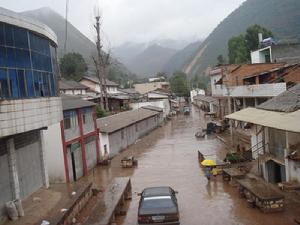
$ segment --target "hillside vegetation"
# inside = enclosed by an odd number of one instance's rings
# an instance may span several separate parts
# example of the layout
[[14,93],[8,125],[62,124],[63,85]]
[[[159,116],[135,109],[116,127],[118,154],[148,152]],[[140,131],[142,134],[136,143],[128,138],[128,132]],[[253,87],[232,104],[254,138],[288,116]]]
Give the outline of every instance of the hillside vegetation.
[[[227,44],[229,39],[234,36],[238,36],[239,34],[244,33],[249,26],[256,24],[260,25],[271,31],[277,40],[288,39],[300,39],[300,0],[248,0],[221,22],[200,46],[196,52],[200,52],[204,46],[207,46],[189,73],[191,74],[202,73],[208,66],[212,66],[216,64],[218,55],[222,54],[226,59],[228,54],[227,49]],[[190,60],[191,63],[194,60]]]

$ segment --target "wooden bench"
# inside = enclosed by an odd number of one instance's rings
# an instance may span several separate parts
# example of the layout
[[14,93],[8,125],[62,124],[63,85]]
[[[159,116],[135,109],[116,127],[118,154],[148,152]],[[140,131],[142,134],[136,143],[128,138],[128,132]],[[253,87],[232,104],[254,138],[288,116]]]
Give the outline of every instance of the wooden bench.
[[97,205],[93,210],[89,218],[85,223],[87,225],[92,225],[90,224],[99,225],[109,225],[115,222],[115,217],[123,213],[122,208],[126,200],[131,199],[131,180],[127,177],[118,177],[113,180],[106,189]]
[[241,179],[237,180],[238,184],[240,185],[239,190],[241,196],[245,196],[248,202],[253,202],[262,212],[266,213],[271,212],[282,211],[284,208],[284,196],[279,193],[272,188],[266,182],[254,179],[246,178],[245,179]]

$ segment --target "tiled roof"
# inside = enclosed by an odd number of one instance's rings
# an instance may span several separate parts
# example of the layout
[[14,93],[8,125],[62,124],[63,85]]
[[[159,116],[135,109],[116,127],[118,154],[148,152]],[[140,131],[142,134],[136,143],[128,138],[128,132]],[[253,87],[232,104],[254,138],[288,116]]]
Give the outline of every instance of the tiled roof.
[[[84,76],[79,80],[86,79],[96,83],[99,83],[99,81],[97,77],[93,76]],[[118,84],[114,82],[107,79],[106,80],[106,85],[109,86],[117,86],[115,87],[119,86]]]
[[199,100],[207,102],[217,102],[217,99],[213,97],[204,95],[198,95],[194,97],[194,100]]
[[143,108],[139,109],[123,112],[110,116],[102,118],[97,119],[97,126],[100,130],[100,132],[105,133],[112,133],[137,122],[156,115],[160,112],[153,111],[146,109],[141,109]]
[[293,112],[299,109],[300,109],[300,84],[298,84],[293,87],[279,95],[259,105],[257,108],[271,111],[286,112]]
[[65,95],[61,95],[62,103],[63,110],[68,110],[81,108],[95,106],[96,104],[92,102],[84,100],[83,101],[80,97]]
[[88,87],[80,83],[73,80],[67,80],[63,78],[60,80],[59,81],[59,88],[60,90],[64,90],[81,89],[89,89]]

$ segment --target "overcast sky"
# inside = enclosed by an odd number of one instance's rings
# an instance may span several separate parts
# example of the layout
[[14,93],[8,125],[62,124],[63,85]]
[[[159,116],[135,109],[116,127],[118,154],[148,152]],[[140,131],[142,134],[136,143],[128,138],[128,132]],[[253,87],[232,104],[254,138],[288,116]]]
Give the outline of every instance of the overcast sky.
[[[148,42],[152,40],[163,39],[188,40],[189,41],[203,39],[228,15],[235,9],[241,5],[245,0],[69,0],[69,21],[83,33],[91,39],[94,39],[92,23],[97,4],[103,17],[103,30],[106,40],[109,40],[111,47],[117,46],[125,42]],[[46,6],[50,7],[59,13],[63,16],[65,15],[65,0],[1,0],[0,6],[19,12],[20,11],[30,10]]]

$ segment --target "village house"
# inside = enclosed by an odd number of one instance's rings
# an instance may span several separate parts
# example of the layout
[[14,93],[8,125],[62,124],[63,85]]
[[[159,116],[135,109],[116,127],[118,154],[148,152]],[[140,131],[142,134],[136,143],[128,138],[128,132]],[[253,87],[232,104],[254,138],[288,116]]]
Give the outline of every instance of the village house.
[[168,91],[156,90],[152,91],[150,91],[144,94],[142,99],[137,100],[139,101],[132,102],[129,104],[131,109],[137,109],[141,108],[145,106],[152,105],[150,106],[158,107],[163,109],[163,118],[165,118],[169,115],[171,111],[170,94]]
[[73,80],[67,80],[63,78],[62,77],[59,81],[59,87],[60,93],[68,95],[79,95],[84,96],[82,95],[87,95],[87,93],[89,89],[90,88],[80,83]]
[[194,97],[198,95],[205,95],[205,90],[197,88],[196,89],[192,89],[190,92],[190,97],[191,103],[195,103],[192,101],[194,101]]
[[251,63],[255,64],[256,63],[276,63],[281,62],[291,64],[299,63],[300,61],[300,44],[297,42],[285,42],[281,41],[281,42],[275,44],[271,44],[268,46],[263,46],[259,49],[254,51],[251,51]]
[[18,199],[22,200],[29,196],[43,186],[49,187],[49,183],[45,158],[45,145],[43,131],[52,125],[59,122],[62,118],[62,112],[61,99],[58,94],[57,81],[59,74],[57,64],[57,56],[56,52],[57,44],[57,37],[51,29],[43,24],[23,17],[18,14],[0,7],[0,124],[0,224],[4,218],[4,206],[6,202]]
[[100,130],[101,155],[109,155],[110,158],[115,156],[122,150],[126,148],[161,124],[163,120],[162,112],[157,110],[140,108],[135,110],[123,112],[110,116],[102,118],[97,119],[97,125]]
[[202,109],[204,112],[212,114],[216,116],[219,116],[219,103],[217,99],[213,97],[209,96],[202,95],[198,95],[193,97],[193,104]]
[[250,106],[250,107],[254,107],[273,97],[274,97],[285,91],[289,87],[300,81],[300,71],[299,64],[294,64],[290,65],[282,63],[261,63],[259,64],[226,65],[214,68],[210,73],[212,96],[218,99],[220,107],[219,112],[221,118],[228,114]]
[[[98,78],[94,76],[84,76],[79,80],[79,84],[80,83],[88,87],[89,87],[90,90],[99,94],[100,93],[101,93],[100,83]],[[106,80],[106,92],[109,94],[115,94],[119,93],[118,88],[119,85],[116,83],[107,79]]]
[[260,175],[268,182],[277,183],[288,181],[289,182],[295,181],[300,183],[300,124],[299,120],[300,116],[300,84],[298,84],[287,91],[263,103],[256,108],[247,108],[229,115],[225,117],[239,122],[240,129],[250,130],[251,140],[251,146],[248,150],[252,153],[252,158],[257,159],[259,171]]
[[154,91],[158,89],[163,89],[168,90],[170,85],[169,84],[169,83],[164,81],[160,81],[158,82],[152,82],[144,83],[134,84],[134,86],[135,90],[141,94],[145,94],[151,91]]
[[87,175],[89,170],[96,166],[96,165],[100,160],[99,137],[96,120],[95,104],[91,102],[80,99],[80,97],[62,95],[63,120],[51,126],[49,126],[47,130],[43,131],[45,138],[46,161],[48,166],[48,171],[50,182],[56,183],[63,182],[70,182],[75,181],[81,177]]

